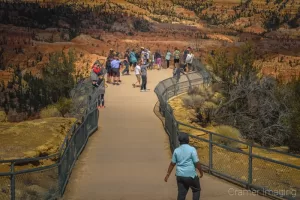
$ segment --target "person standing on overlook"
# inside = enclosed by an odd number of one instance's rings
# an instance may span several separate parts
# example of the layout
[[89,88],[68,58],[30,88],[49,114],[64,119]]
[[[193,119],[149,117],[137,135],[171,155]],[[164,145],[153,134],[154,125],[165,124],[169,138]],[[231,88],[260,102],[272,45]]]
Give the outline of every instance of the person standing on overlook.
[[174,167],[176,166],[176,176],[178,189],[178,193],[177,200],[185,200],[188,192],[189,188],[191,188],[193,193],[193,200],[200,200],[200,190],[201,192],[200,182],[199,178],[196,172],[196,167],[200,174],[200,178],[204,177],[203,176],[203,172],[199,160],[196,149],[189,145],[189,135],[185,133],[181,133],[177,136],[180,143],[180,146],[174,150],[171,162],[169,166],[167,174],[165,177],[164,181],[167,182],[170,175]]
[[113,59],[113,57],[108,56],[106,60],[106,65],[105,66],[107,73],[107,83],[111,83],[112,79],[111,81],[112,73],[111,66],[111,62]]
[[137,63],[137,61],[136,54],[134,49],[133,48],[129,55],[130,68],[131,66],[133,70],[131,71],[133,71]]
[[123,62],[123,64],[125,67],[123,71],[122,70],[122,75],[125,75],[125,73],[128,75],[130,75],[129,70],[129,63],[126,57]]
[[122,64],[118,57],[119,56],[115,56],[113,60],[111,62],[111,67],[113,78],[113,85],[119,85],[120,79],[120,67]]
[[180,62],[180,52],[176,46],[175,49],[175,50],[173,54],[174,60],[174,67],[175,65],[175,64]]
[[191,50],[190,50],[186,57],[185,64],[186,62],[186,66],[185,69],[186,67],[186,72],[193,71],[194,71],[193,65],[192,65],[194,57],[194,55]]
[[143,64],[142,63],[141,70],[141,75],[142,81],[141,88],[141,92],[146,92],[147,88],[146,89],[147,81],[147,65]]
[[[167,68],[169,68],[170,62],[170,61],[172,54],[168,49],[166,53],[165,59],[167,63]],[[174,68],[175,68],[175,67],[174,66]]]
[[158,49],[155,53],[154,57],[156,65],[158,66],[158,70],[162,70],[161,69],[162,60],[161,59],[162,57]]
[[135,67],[135,69],[134,69],[137,80],[137,82],[132,84],[132,85],[134,88],[138,86],[141,86],[140,82],[141,80],[141,66],[139,66],[143,63],[140,61],[139,62]]
[[183,58],[184,63],[186,59],[188,54],[190,53],[191,49],[191,47],[188,47],[185,51],[184,49]]
[[104,103],[105,85],[105,83],[104,76],[106,72],[101,63],[97,60],[94,64],[91,71],[90,76],[91,76],[92,84],[94,87],[94,88],[98,90],[99,94],[97,101],[97,107],[100,108],[105,108]]

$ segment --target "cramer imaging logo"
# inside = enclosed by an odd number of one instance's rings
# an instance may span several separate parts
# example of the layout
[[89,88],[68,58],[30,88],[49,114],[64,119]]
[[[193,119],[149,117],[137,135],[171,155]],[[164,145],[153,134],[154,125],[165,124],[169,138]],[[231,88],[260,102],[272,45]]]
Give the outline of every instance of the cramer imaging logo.
[[295,197],[297,196],[297,190],[293,189],[287,190],[265,190],[267,189],[261,190],[252,190],[240,189],[230,188],[228,191],[229,196],[255,196],[260,194],[263,195],[272,195],[282,197],[286,196]]

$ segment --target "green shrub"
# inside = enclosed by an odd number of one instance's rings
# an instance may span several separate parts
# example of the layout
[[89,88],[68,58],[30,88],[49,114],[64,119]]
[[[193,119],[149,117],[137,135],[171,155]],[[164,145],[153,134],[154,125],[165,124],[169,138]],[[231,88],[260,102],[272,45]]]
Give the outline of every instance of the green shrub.
[[60,116],[60,113],[57,108],[56,105],[50,105],[45,108],[41,110],[40,115],[41,118],[58,117]]
[[[216,127],[215,128],[213,132],[217,133],[223,136],[225,136],[236,140],[240,140],[241,136],[240,131],[237,129],[233,127],[225,125],[221,125]],[[233,140],[228,139],[220,136],[214,135],[213,136],[213,141],[217,143],[221,144],[234,148],[243,148],[244,146],[244,145],[240,143]]]
[[62,117],[65,117],[65,114],[69,113],[71,111],[72,107],[72,100],[70,99],[68,99],[64,97],[62,99],[61,97],[56,105],[55,105],[57,109],[60,113]]
[[3,122],[7,120],[7,117],[5,112],[4,111],[0,111],[0,122]]
[[185,107],[190,108],[200,108],[203,104],[205,101],[205,100],[202,96],[198,95],[195,95],[191,96],[184,96],[182,99],[182,101]]

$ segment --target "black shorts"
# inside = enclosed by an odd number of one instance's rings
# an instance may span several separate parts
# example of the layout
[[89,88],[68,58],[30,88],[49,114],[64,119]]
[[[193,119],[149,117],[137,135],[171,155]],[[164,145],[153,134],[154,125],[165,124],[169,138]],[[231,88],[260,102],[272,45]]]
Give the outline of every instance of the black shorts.
[[130,62],[130,66],[131,66],[135,67],[137,63],[135,62]]
[[107,69],[107,74],[108,76],[112,76],[112,69],[110,68]]
[[120,77],[120,69],[118,68],[112,68],[112,76],[115,77]]
[[174,63],[179,63],[179,59],[174,59]]

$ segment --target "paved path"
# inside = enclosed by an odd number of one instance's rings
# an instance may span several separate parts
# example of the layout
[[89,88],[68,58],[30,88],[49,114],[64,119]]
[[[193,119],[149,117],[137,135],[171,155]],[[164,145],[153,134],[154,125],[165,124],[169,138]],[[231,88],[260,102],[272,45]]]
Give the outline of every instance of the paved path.
[[[155,115],[153,111],[157,98],[153,90],[160,80],[168,78],[172,74],[172,70],[165,70],[159,71],[155,70],[148,73],[148,87],[150,91],[141,93],[138,88],[132,88],[132,83],[135,82],[135,75],[126,76],[122,76],[122,84],[118,86],[109,85],[106,92],[106,108],[100,111],[99,130],[92,135],[85,149],[77,162],[66,190],[63,199],[66,200],[176,200],[177,188],[174,174],[175,168],[167,184],[163,181],[170,159],[170,155],[167,136],[164,130],[161,122]],[[245,193],[243,197],[238,194],[241,189],[226,182],[205,174],[201,181],[203,193],[201,199],[212,200],[241,199],[248,200],[265,199],[258,196],[250,196]],[[236,195],[229,196],[228,189],[232,194],[236,191]],[[190,194],[188,199],[191,199]]]

